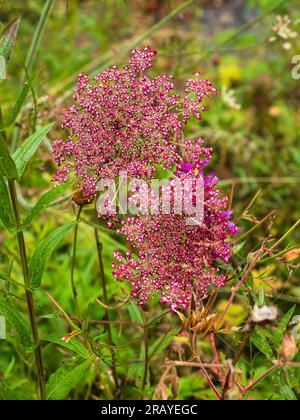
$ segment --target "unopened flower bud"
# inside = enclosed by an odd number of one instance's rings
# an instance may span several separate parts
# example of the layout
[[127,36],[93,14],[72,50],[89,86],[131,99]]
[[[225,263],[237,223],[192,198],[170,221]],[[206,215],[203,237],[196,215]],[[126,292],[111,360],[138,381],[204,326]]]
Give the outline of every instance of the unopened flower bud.
[[284,339],[279,352],[280,358],[286,360],[284,361],[289,361],[293,360],[296,355],[298,351],[297,343],[295,339],[292,335],[285,335]]

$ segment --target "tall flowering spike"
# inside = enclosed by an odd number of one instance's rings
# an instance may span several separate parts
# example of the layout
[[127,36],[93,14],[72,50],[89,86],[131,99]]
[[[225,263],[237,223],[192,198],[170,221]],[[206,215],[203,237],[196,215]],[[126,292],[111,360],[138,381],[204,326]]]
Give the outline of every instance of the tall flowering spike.
[[[202,177],[204,189],[204,218],[201,224],[193,226],[187,224],[187,214],[178,215],[173,212],[165,215],[163,211],[151,216],[128,217],[117,231],[125,236],[131,247],[132,252],[122,256],[118,253],[117,262],[113,264],[115,278],[128,280],[133,286],[132,296],[136,296],[140,303],[144,303],[149,298],[157,294],[161,297],[161,303],[167,303],[172,311],[178,308],[187,309],[193,295],[199,300],[207,296],[214,288],[224,286],[227,280],[226,273],[220,267],[220,261],[227,265],[230,255],[229,238],[239,231],[230,220],[231,212],[226,210],[227,202],[227,197],[222,195],[216,187],[217,179],[212,174]],[[178,167],[177,172],[178,179],[197,179],[200,172],[195,165],[185,162]],[[170,180],[168,186],[163,188],[171,188],[175,180]],[[205,157],[209,150],[204,148],[201,154]]]
[[157,52],[148,47],[140,50],[133,50],[128,65],[121,68],[115,66],[99,74],[92,80],[85,74],[79,75],[73,105],[66,112],[63,125],[71,133],[66,140],[56,140],[53,145],[53,152],[56,162],[59,167],[54,177],[54,181],[61,183],[66,181],[70,175],[74,175],[86,196],[91,199],[95,196],[97,180],[101,178],[115,178],[122,170],[126,169],[129,177],[149,179],[155,174],[157,164],[166,169],[182,161],[178,149],[178,143],[182,138],[182,128],[192,114],[199,118],[204,108],[200,105],[203,99],[215,91],[209,82],[197,80],[189,80],[187,84],[186,96],[182,98],[172,92],[174,88],[172,76],[158,76],[151,79],[146,73],[153,65],[153,59]]

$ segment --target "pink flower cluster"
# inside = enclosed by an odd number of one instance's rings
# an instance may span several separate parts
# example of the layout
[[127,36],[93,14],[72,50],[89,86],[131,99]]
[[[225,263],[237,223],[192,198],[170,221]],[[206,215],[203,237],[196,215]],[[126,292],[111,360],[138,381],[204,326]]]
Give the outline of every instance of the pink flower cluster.
[[180,137],[182,128],[192,114],[199,118],[204,109],[201,105],[203,99],[216,91],[208,81],[192,80],[187,81],[186,96],[182,98],[175,94],[170,94],[174,88],[172,76],[160,76],[150,79],[145,72],[152,67],[156,52],[149,47],[139,50],[133,50],[128,65],[121,68],[115,66],[99,74],[91,81],[88,76],[80,74],[74,98],[75,104],[66,112],[63,126],[71,132],[66,141],[58,140],[53,143],[53,152],[57,165],[60,167],[54,177],[58,183],[65,182],[71,173],[75,175],[79,186],[83,188],[85,196],[91,199],[95,197],[97,180],[101,178],[114,178],[125,168],[129,176],[148,179],[156,173],[156,164],[165,168],[171,168],[181,160],[178,150],[178,136]]
[[[187,309],[193,295],[197,301],[206,297],[215,287],[222,287],[226,282],[227,278],[219,263],[228,264],[230,255],[229,238],[240,230],[229,220],[232,212],[225,210],[227,206],[227,197],[222,195],[216,187],[218,180],[214,175],[207,175],[202,177],[204,184],[204,218],[202,224],[191,226],[186,224],[187,214],[178,215],[173,213],[165,214],[160,210],[156,215],[129,217],[123,221],[117,231],[125,236],[127,241],[130,245],[132,251],[125,254],[115,253],[118,264],[113,264],[115,278],[129,280],[133,287],[132,296],[136,297],[141,304],[158,293],[161,297],[160,303],[167,303],[172,311],[180,308]],[[185,162],[178,167],[177,176],[180,180],[187,179],[197,179],[200,173],[196,165]],[[174,180],[170,180],[168,186],[163,188],[172,188]],[[204,155],[210,152],[205,150]]]
[[[213,174],[204,174],[204,169],[212,155],[212,149],[204,147],[202,139],[185,140],[182,129],[192,116],[201,119],[201,114],[206,110],[203,104],[205,98],[217,92],[209,81],[200,79],[197,72],[187,83],[183,98],[173,92],[174,87],[172,77],[166,76],[149,77],[148,73],[157,52],[148,47],[140,50],[133,50],[128,65],[121,68],[115,66],[99,74],[92,81],[84,74],[79,75],[73,106],[67,110],[63,126],[71,132],[66,140],[57,140],[53,145],[53,152],[59,168],[53,179],[59,183],[65,182],[71,174],[77,179],[78,187],[82,187],[84,196],[90,201],[95,197],[97,183],[100,178],[115,178],[125,169],[129,177],[149,180],[156,174],[157,166],[171,170],[176,167],[175,177],[180,180],[191,179],[195,181],[201,177],[204,182],[204,219],[200,224],[191,226],[186,223],[186,214],[166,213],[159,206],[153,214],[130,216],[117,220],[117,226],[110,217],[108,226],[125,236],[132,250],[123,255],[115,251],[116,262],[113,266],[115,279],[127,279],[133,286],[132,294],[141,304],[158,293],[161,297],[161,302],[169,305],[172,311],[178,308],[186,309],[192,298],[202,299],[215,287],[222,287],[227,280],[226,273],[219,267],[229,262],[230,254],[229,238],[238,232],[238,228],[230,221],[231,211],[226,211],[227,199],[216,187],[218,180]],[[174,198],[174,180],[170,179],[167,186]]]

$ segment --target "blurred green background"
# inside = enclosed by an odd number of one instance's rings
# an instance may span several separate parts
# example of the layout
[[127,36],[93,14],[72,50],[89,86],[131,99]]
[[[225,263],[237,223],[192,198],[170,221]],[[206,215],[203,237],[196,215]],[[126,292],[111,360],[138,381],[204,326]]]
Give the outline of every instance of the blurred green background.
[[[232,208],[244,232],[253,227],[257,227],[239,243],[236,258],[240,262],[257,247],[261,238],[281,238],[300,217],[300,149],[299,145],[300,125],[300,80],[292,79],[292,57],[300,54],[300,6],[298,0],[283,1],[267,0],[199,0],[186,2],[174,0],[100,0],[56,0],[42,39],[35,64],[38,76],[19,125],[22,141],[30,132],[33,126],[55,121],[55,126],[27,170],[19,194],[24,215],[45,191],[50,188],[52,175],[55,168],[50,151],[52,140],[67,136],[60,127],[65,109],[70,105],[77,75],[83,71],[93,75],[111,65],[125,62],[129,51],[136,46],[150,45],[159,51],[153,73],[174,74],[178,89],[182,89],[185,81],[193,72],[198,71],[218,88],[220,94],[211,101],[201,123],[193,121],[185,135],[203,137],[207,145],[214,148],[214,158],[209,168],[219,176],[221,185],[226,193],[232,196]],[[21,16],[19,33],[8,68],[8,78],[0,84],[0,100],[5,114],[12,107],[24,76],[24,63],[44,2],[33,0],[0,1],[0,22],[3,27],[16,17]],[[36,293],[42,334],[65,334],[65,328],[44,291],[49,291],[68,313],[73,310],[69,285],[69,272],[72,236],[49,260],[41,289]],[[76,280],[80,291],[79,302],[94,321],[103,317],[104,310],[94,303],[99,291],[96,261],[97,256],[90,224],[98,223],[92,205],[83,213],[87,223],[80,225]],[[263,277],[273,285],[270,289],[263,283],[266,293],[276,292],[290,298],[275,299],[284,313],[300,297],[299,260],[295,259],[287,266],[277,259],[263,264],[256,273],[258,278]],[[0,373],[14,389],[30,394],[32,390],[27,374],[26,365],[18,362],[19,350],[13,339],[8,339],[6,343],[1,343]],[[57,206],[49,208],[25,233],[29,254],[33,253],[36,243],[51,229],[74,218],[74,209],[69,199]],[[12,236],[6,235],[0,225],[0,273],[7,273],[11,266],[11,276],[21,282],[16,244]],[[101,233],[104,246],[105,271],[110,283],[109,295],[122,297],[129,289],[128,285],[114,281],[111,275],[112,252],[121,245],[103,229]],[[179,398],[211,398],[210,392],[193,372],[183,377],[180,385]],[[291,40],[289,46],[279,36],[271,43],[276,16],[288,14],[292,20],[292,27],[299,35]],[[57,355],[50,344],[45,350],[48,371],[55,370],[65,358],[63,350]],[[286,238],[281,247],[299,248],[300,231],[298,227]],[[137,357],[134,344],[125,351],[119,365]],[[135,338],[133,333],[120,335],[114,330],[115,342],[121,345]],[[242,307],[237,307],[231,322],[240,324],[247,315]],[[139,366],[133,363],[124,375],[130,378]],[[153,334],[153,340],[160,336],[160,329],[168,332],[167,326],[163,323]],[[256,193],[257,197],[247,214],[242,214]],[[97,393],[105,396],[105,390],[100,381]],[[267,387],[257,391],[260,397],[267,395]],[[136,390],[128,389],[128,397],[137,397]],[[21,291],[15,286],[11,292],[19,297]],[[273,214],[263,223],[259,222],[273,210]],[[6,293],[5,284],[0,283],[1,292]],[[154,306],[150,309],[154,315],[158,309]],[[19,376],[14,374],[20,365]],[[102,329],[98,335],[104,340]]]

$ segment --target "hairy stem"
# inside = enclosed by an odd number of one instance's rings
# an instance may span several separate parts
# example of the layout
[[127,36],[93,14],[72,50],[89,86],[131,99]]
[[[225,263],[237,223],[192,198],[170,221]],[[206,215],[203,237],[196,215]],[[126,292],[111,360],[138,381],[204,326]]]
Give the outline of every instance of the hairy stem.
[[[108,307],[109,303],[107,291],[106,280],[104,270],[103,258],[102,253],[102,244],[100,240],[97,228],[95,228],[94,231],[97,249],[98,261],[100,272],[100,279],[101,285],[103,292],[103,297],[106,307]],[[108,322],[107,325],[108,340],[109,342],[112,360],[112,364],[111,368],[116,388],[118,391],[119,383],[116,368],[116,357],[115,352],[113,348],[113,343],[111,326],[109,322]],[[109,312],[107,308],[105,308],[105,320],[109,321]]]

